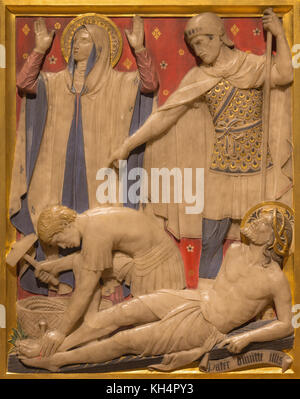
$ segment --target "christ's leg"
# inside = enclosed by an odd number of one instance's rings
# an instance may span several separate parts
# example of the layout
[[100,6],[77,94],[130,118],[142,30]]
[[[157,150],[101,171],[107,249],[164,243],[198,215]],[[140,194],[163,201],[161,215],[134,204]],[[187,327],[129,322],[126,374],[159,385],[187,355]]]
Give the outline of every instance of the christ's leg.
[[84,343],[106,336],[121,327],[142,324],[149,323],[158,320],[158,318],[140,299],[136,298],[119,304],[118,304],[92,315],[91,317],[86,317],[82,325],[74,332],[67,337],[59,348],[59,352],[67,350]]
[[58,371],[60,367],[71,364],[86,363],[101,363],[121,357],[122,355],[131,354],[142,354],[153,335],[153,330],[156,326],[156,322],[122,331],[109,338],[93,342],[76,349],[64,352],[59,352],[49,357],[38,357],[30,359],[23,357],[19,357],[25,365],[34,367],[47,369],[51,371]]

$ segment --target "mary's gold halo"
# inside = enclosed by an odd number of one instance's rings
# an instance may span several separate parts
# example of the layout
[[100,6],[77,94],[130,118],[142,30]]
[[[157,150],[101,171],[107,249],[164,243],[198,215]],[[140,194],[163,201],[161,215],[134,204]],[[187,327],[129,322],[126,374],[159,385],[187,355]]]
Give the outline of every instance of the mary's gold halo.
[[110,53],[111,65],[115,66],[119,60],[120,56],[121,56],[123,43],[121,33],[117,26],[108,18],[102,15],[93,13],[87,14],[80,15],[71,21],[65,28],[62,35],[61,40],[61,47],[62,53],[67,63],[70,56],[71,48],[71,44],[74,34],[79,27],[86,24],[94,24],[106,30],[109,36],[110,42]]

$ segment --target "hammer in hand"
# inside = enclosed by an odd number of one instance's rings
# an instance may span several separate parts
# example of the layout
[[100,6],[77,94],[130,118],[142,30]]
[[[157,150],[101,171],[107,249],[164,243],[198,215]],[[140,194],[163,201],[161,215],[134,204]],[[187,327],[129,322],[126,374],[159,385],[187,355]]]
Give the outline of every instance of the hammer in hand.
[[[27,253],[29,250],[38,239],[38,237],[33,233],[26,236],[20,240],[15,243],[12,247],[6,258],[6,263],[11,266],[16,266],[19,260],[24,259],[36,269],[40,269],[41,266],[40,263]],[[59,280],[55,277],[49,273],[49,279],[48,283],[54,286],[59,285]]]

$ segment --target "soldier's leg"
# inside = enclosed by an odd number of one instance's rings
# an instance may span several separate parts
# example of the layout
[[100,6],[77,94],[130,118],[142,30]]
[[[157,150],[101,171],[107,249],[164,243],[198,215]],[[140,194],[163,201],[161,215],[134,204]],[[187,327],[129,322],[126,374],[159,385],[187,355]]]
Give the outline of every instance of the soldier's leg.
[[135,297],[134,299],[118,304],[92,315],[91,317],[86,317],[82,325],[65,339],[62,345],[60,346],[59,351],[65,351],[86,342],[104,337],[121,327],[142,324],[149,323],[158,320],[158,318],[142,301]]
[[143,353],[153,334],[156,322],[141,327],[137,327],[127,330],[122,331],[109,338],[99,341],[95,341],[79,348],[63,352],[59,352],[49,357],[38,357],[30,359],[21,356],[20,358],[24,364],[35,367],[48,369],[52,371],[56,371],[61,367],[66,365],[82,363],[101,363],[121,357],[122,355],[131,354],[141,354]]
[[202,249],[200,261],[199,274],[200,278],[212,279],[216,277],[222,263],[223,257],[223,243],[229,228],[231,224],[231,219],[227,218],[220,220],[215,220],[207,219],[203,218],[202,243]]

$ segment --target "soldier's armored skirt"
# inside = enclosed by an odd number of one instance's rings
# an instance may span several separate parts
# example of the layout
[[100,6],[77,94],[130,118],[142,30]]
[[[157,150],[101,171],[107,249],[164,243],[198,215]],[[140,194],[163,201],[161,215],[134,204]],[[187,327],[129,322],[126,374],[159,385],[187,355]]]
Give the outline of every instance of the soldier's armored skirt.
[[[262,120],[262,112],[263,96],[261,88],[241,89],[234,87],[226,80],[222,80],[213,88],[205,94],[205,99],[212,117],[215,128],[214,144],[209,158],[206,176],[205,193],[205,218],[218,220],[228,217],[234,219],[240,219],[246,211],[260,200],[260,196],[262,161],[262,139],[263,135]],[[267,157],[267,170],[268,180],[272,185],[272,155],[268,146]]]

